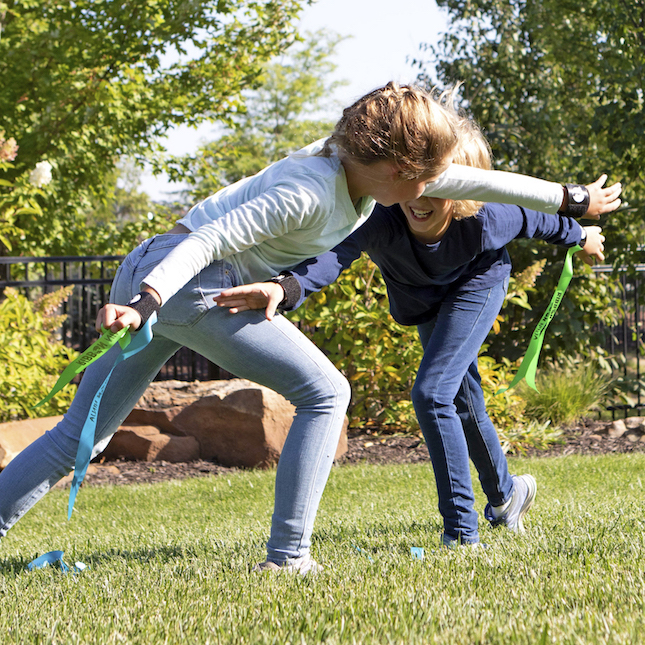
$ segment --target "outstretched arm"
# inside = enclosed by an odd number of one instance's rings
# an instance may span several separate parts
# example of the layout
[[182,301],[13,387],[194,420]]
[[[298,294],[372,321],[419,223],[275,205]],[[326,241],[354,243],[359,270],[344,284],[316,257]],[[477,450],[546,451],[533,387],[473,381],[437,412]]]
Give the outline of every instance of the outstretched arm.
[[[485,202],[512,204],[538,211],[554,214],[559,211],[565,214],[568,203],[568,191],[560,184],[521,174],[494,170],[487,170],[456,164],[452,164],[438,179],[427,184],[423,195],[447,199],[467,199]],[[608,176],[602,175],[598,180],[586,186],[589,192],[590,202],[586,217],[597,220],[601,214],[613,211],[620,206],[621,184],[617,183],[607,188],[603,188]]]
[[229,307],[229,312],[233,314],[252,309],[265,309],[266,319],[271,320],[280,304],[286,310],[296,309],[311,294],[334,282],[347,267],[360,256],[363,249],[360,233],[363,229],[359,229],[329,252],[302,262],[290,271],[286,272],[289,276],[283,283],[284,287],[274,282],[265,282],[239,286],[222,291],[214,300],[217,306]]

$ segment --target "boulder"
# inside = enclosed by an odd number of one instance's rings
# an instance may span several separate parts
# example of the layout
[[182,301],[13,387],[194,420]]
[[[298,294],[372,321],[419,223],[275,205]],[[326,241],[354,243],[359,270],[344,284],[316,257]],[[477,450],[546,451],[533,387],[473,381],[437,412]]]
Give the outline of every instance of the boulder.
[[[212,459],[225,466],[244,467],[268,467],[277,464],[294,415],[294,407],[280,395],[267,388],[243,379],[200,382],[162,381],[151,384],[124,423],[115,434],[102,455],[106,459],[126,458],[131,460],[181,462],[203,459]],[[63,417],[53,417],[0,424],[0,470],[24,448],[60,421]],[[338,458],[347,452],[347,420],[334,457]]]
[[194,461],[200,458],[200,447],[198,441],[193,437],[162,433],[157,427],[148,425],[126,425],[119,428],[102,454],[105,459],[117,459],[122,458],[148,462],[161,460],[173,463]]
[[[159,426],[159,418],[163,419],[164,431],[196,438],[200,446],[201,459],[213,459],[224,466],[249,467],[269,467],[277,463],[296,409],[280,395],[267,388],[244,379],[232,379],[217,381],[188,383],[176,381],[153,382],[125,423],[149,423]],[[336,454],[336,459],[347,451],[346,423]]]
[[60,416],[34,419],[30,419],[0,424],[0,470],[6,467],[11,460],[26,447],[56,425],[64,417]]

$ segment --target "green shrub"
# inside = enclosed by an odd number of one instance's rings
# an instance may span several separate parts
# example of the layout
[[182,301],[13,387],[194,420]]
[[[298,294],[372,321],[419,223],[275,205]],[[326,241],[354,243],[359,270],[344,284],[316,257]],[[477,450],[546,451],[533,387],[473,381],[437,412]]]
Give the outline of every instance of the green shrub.
[[[528,448],[543,449],[560,440],[562,433],[559,429],[552,427],[549,421],[537,421],[527,416],[525,401],[517,388],[501,391],[510,383],[516,372],[518,364],[511,364],[508,360],[498,363],[491,357],[481,354],[478,363],[487,411],[497,431],[504,452],[512,454],[525,453]],[[487,346],[483,346],[482,351],[486,352]]]
[[51,389],[64,367],[79,354],[54,339],[52,333],[62,322],[62,317],[55,314],[60,303],[70,296],[73,286],[45,295],[33,304],[14,289],[8,288],[4,290],[4,299],[0,304],[0,422],[57,415],[66,411],[75,393],[75,387],[70,385],[57,394],[52,400],[36,409],[32,409]]

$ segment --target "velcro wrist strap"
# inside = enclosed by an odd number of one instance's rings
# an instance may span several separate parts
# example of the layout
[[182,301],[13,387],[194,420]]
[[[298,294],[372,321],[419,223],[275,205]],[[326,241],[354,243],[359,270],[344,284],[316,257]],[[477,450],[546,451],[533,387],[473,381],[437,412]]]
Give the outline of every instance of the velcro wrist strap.
[[126,304],[138,312],[142,319],[141,326],[145,324],[153,313],[158,313],[160,310],[160,306],[152,294],[144,291],[137,294]]
[[590,202],[590,196],[586,186],[577,184],[565,184],[565,188],[567,195],[567,205],[562,214],[576,218],[584,217],[587,212]]
[[300,298],[301,294],[301,288],[297,279],[290,273],[284,273],[271,279],[268,281],[277,283],[281,285],[285,293],[285,296],[279,305],[279,309],[287,311],[292,310]]

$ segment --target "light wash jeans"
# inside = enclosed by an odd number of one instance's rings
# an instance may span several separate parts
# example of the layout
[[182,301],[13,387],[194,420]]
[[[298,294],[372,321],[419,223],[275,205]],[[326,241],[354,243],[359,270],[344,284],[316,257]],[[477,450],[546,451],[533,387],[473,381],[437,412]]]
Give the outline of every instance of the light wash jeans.
[[483,490],[492,506],[498,506],[510,499],[513,491],[513,483],[497,433],[487,413],[477,365],[477,355],[500,310],[505,296],[508,282],[504,281],[488,289],[452,293],[442,304],[436,319],[418,327],[424,354],[412,392],[413,403],[432,461],[438,492],[439,508],[444,520],[444,533],[449,537],[467,542],[479,542],[477,513],[474,508],[474,495],[470,473],[469,458],[474,462]]
[[[103,396],[96,428],[95,455],[103,449],[165,362],[184,344],[231,373],[268,387],[281,394],[296,407],[296,413],[277,467],[274,510],[270,538],[267,545],[268,559],[278,563],[308,554],[317,509],[330,472],[350,397],[349,384],[320,350],[281,315],[267,321],[262,310],[231,314],[224,308],[208,308],[207,304],[221,289],[240,284],[232,266],[225,262],[213,262],[162,307],[152,341],[145,349],[117,366]],[[0,537],[4,535],[50,488],[73,468],[79,437],[91,402],[120,350],[118,345],[86,370],[74,400],[61,422],[19,454],[0,474]],[[140,281],[185,237],[181,235],[159,235],[143,243],[125,259],[115,278],[110,297],[113,302],[125,304],[139,291]],[[213,521],[217,522],[217,508],[214,502]]]

